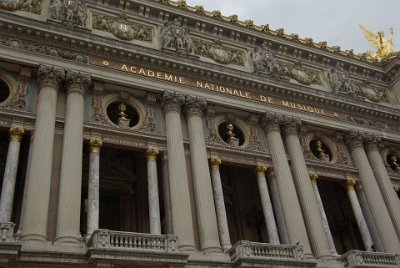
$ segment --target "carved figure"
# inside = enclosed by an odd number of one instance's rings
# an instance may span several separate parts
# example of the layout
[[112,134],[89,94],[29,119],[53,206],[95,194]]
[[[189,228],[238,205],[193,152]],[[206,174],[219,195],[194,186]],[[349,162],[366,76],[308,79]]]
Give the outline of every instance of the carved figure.
[[329,160],[329,155],[327,154],[326,153],[322,147],[322,141],[318,140],[316,140],[316,150],[317,156],[320,160],[324,162],[328,162]]
[[189,35],[189,28],[182,26],[182,22],[181,19],[176,18],[171,22],[167,22],[164,26],[161,31],[161,36],[160,34],[161,39],[162,49],[168,49],[173,50],[179,53],[184,55],[193,52],[192,45],[192,40]]
[[61,16],[63,4],[62,0],[55,0],[51,3],[50,8],[50,17],[56,19],[61,19]]
[[400,170],[400,163],[399,165],[397,155],[393,154],[394,155],[390,156],[390,165],[394,171],[395,170],[397,172],[399,172]]
[[121,103],[118,107],[119,114],[118,112],[118,114],[121,120],[121,118],[123,119],[127,119],[126,116],[127,116],[125,112],[126,112],[126,105],[125,103]]
[[229,125],[228,123],[226,127],[227,133],[227,134],[229,137],[230,138],[235,137],[235,134],[233,132],[234,127],[233,124],[229,123]]
[[68,23],[68,25],[85,27],[86,25],[87,14],[86,7],[82,0],[72,0],[68,1],[58,0],[53,0],[50,5],[50,18],[56,20],[64,21]]
[[356,89],[352,83],[347,72],[346,73],[340,65],[337,69],[332,69],[328,75],[329,81],[331,86],[334,93],[336,93],[351,94],[349,95],[355,94]]
[[41,14],[42,4],[42,0],[0,0],[0,9],[13,10],[20,10],[36,14]]
[[280,75],[281,68],[279,64],[276,60],[273,54],[270,50],[265,42],[261,45],[261,47],[260,48],[256,48],[255,51],[251,53],[251,58],[253,63],[254,71],[273,75],[277,78],[281,76]]
[[362,33],[368,41],[371,46],[375,47],[378,50],[374,53],[368,50],[367,52],[367,56],[368,56],[374,60],[380,62],[385,59],[389,58],[391,56],[395,53],[394,47],[393,36],[393,28],[388,29],[390,30],[391,35],[390,39],[386,39],[383,31],[378,31],[380,32],[375,33],[372,31],[361,25],[359,25]]

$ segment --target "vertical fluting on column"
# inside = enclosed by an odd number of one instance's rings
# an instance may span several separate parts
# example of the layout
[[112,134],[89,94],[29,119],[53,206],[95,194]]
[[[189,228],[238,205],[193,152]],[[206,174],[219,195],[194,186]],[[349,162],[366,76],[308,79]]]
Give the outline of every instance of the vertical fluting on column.
[[384,250],[376,227],[367,202],[364,191],[363,190],[360,183],[357,183],[355,188],[359,203],[360,203],[365,220],[366,220],[369,231],[376,250],[380,252],[383,252]]
[[348,195],[353,211],[363,242],[364,246],[366,250],[370,250],[370,249],[373,244],[371,236],[365,219],[354,188],[357,182],[354,180],[350,179],[345,182]]
[[305,255],[312,256],[311,248],[308,239],[303,217],[301,210],[292,176],[286,155],[280,130],[280,125],[282,122],[283,117],[272,113],[266,113],[263,119],[264,128],[266,133],[267,143],[269,150],[270,150],[280,197],[288,234],[290,244],[300,243],[304,248]]
[[282,209],[281,201],[279,195],[278,189],[275,176],[274,170],[271,166],[267,171],[268,173],[268,182],[271,195],[272,202],[275,214],[274,213],[279,233],[280,242],[283,244],[289,244],[288,231],[287,233],[286,225]]
[[0,222],[10,222],[11,218],[14,195],[18,165],[20,148],[21,141],[25,130],[21,127],[13,126],[9,130],[9,138],[10,140],[8,150],[6,163],[5,170],[2,187],[0,203]]
[[90,82],[90,75],[67,70],[66,74],[67,90],[67,100],[65,120],[62,158],[61,167],[57,224],[56,243],[80,243],[82,242],[79,230],[80,220],[81,196],[82,174],[83,135],[83,123],[85,103],[84,102],[84,94],[86,89]]
[[259,190],[263,211],[264,216],[266,224],[267,231],[269,239],[269,243],[278,245],[280,242],[277,228],[270,198],[267,184],[265,174],[267,167],[264,165],[258,165],[256,168],[257,179]]
[[398,235],[400,238],[400,201],[395,191],[394,191],[392,183],[390,179],[382,158],[379,152],[377,144],[379,143],[381,139],[375,136],[369,135],[367,139],[366,148],[366,152],[370,163],[373,170],[384,199],[388,210]]
[[301,123],[299,119],[286,117],[284,121],[284,134],[287,147],[290,156],[294,179],[305,222],[307,227],[310,241],[316,257],[325,257],[331,255],[331,252],[328,240],[324,228],[323,220],[319,210],[314,192],[309,176],[303,153],[298,135],[298,129]]
[[165,231],[168,235],[173,233],[172,222],[171,200],[170,193],[170,187],[168,175],[168,162],[167,153],[163,151],[162,158],[162,174],[163,186],[164,210],[164,214],[165,220],[164,218],[165,226]]
[[147,163],[148,191],[149,211],[150,234],[161,234],[161,222],[160,218],[159,197],[158,186],[157,163],[157,156],[159,152],[157,148],[151,147],[146,150]]
[[188,124],[188,128],[193,177],[194,194],[196,203],[196,208],[201,251],[202,250],[207,252],[217,251],[221,251],[218,231],[218,227],[214,203],[211,178],[210,175],[206,148],[204,135],[202,118],[203,112],[207,104],[205,99],[200,97],[186,96],[185,110]]
[[89,239],[91,235],[95,230],[99,229],[99,196],[100,186],[99,175],[100,166],[99,168],[100,157],[100,153],[102,142],[99,138],[92,138],[89,143],[90,147],[89,166],[88,190],[87,213],[87,230],[86,235]]
[[320,211],[323,220],[324,228],[329,244],[332,253],[337,254],[336,248],[335,247],[334,242],[330,229],[328,221],[319,192],[317,184],[318,175],[314,172],[310,172],[309,174],[311,182],[315,195],[318,207]]
[[224,251],[226,251],[230,249],[232,245],[230,239],[228,223],[225,206],[221,179],[219,169],[221,162],[220,158],[215,157],[210,158],[211,168],[211,175],[213,187],[214,199],[216,211],[218,226],[219,236],[221,245]]
[[183,95],[170,91],[164,91],[162,99],[162,105],[164,109],[167,141],[168,159],[168,175],[170,186],[171,205],[173,230],[178,237],[178,246],[181,250],[186,251],[195,250],[194,234],[191,208],[190,201],[186,162],[183,144],[182,130],[180,114],[181,108],[185,100]]
[[27,180],[28,184],[26,205],[23,220],[22,240],[27,241],[47,241],[47,225],[51,178],[54,138],[57,97],[57,92],[61,81],[65,75],[65,71],[52,67],[41,65],[38,71],[39,89],[38,104],[35,127],[35,133],[32,145],[31,161],[27,173],[29,177]]
[[390,253],[400,253],[400,243],[397,234],[390,217],[378,185],[376,181],[371,167],[369,164],[367,156],[364,150],[363,142],[366,136],[364,133],[354,131],[350,131],[346,136],[346,140],[349,146],[354,163],[358,170],[361,183],[365,193],[366,198],[380,238],[385,252]]

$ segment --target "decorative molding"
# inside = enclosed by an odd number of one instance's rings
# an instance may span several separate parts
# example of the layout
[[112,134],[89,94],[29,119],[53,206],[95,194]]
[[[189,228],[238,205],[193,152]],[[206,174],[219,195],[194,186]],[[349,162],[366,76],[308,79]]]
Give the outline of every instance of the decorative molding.
[[188,115],[201,115],[206,107],[207,106],[207,102],[205,98],[201,97],[192,96],[190,95],[186,95],[185,98],[185,110]]
[[84,93],[91,82],[91,77],[89,74],[68,70],[66,71],[65,80],[67,85],[68,91],[77,91],[77,89],[80,93],[84,94]]
[[150,93],[148,93],[146,99],[146,109],[145,122],[141,128],[142,129],[147,132],[154,133],[155,133],[156,129],[155,110],[156,101],[156,97],[154,94]]
[[283,69],[283,73],[286,77],[291,78],[304,85],[311,85],[313,84],[318,85],[322,85],[322,82],[320,78],[320,73],[317,71],[312,70],[304,67],[301,61],[298,61],[293,64],[281,63]]
[[245,53],[241,50],[230,48],[223,46],[222,42],[218,39],[213,42],[206,41],[201,39],[193,39],[193,50],[195,55],[197,55],[213,59],[215,62],[223,64],[233,64],[241,66],[244,66],[245,57]]
[[40,15],[42,11],[42,0],[0,0],[0,9],[3,9],[13,11],[19,10],[35,14]]
[[163,92],[163,94],[161,102],[163,109],[164,107],[165,112],[174,111],[180,112],[181,110],[182,105],[185,103],[185,96],[182,94],[172,91],[167,90]]
[[65,73],[64,69],[60,69],[53,66],[44,65],[40,65],[37,74],[39,83],[39,87],[42,87],[43,84],[50,84],[57,89],[65,77]]
[[102,84],[98,82],[94,82],[93,92],[92,107],[92,119],[94,123],[99,124],[104,124],[111,125],[109,121],[106,114],[104,114],[103,99],[103,86]]

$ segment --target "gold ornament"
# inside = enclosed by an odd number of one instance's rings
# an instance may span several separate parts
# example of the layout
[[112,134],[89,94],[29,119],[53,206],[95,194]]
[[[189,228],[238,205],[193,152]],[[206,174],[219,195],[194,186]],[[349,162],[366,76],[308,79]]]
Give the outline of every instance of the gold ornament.
[[147,160],[154,161],[157,159],[157,155],[159,154],[159,150],[158,149],[154,147],[151,147],[146,150],[146,152]]
[[11,127],[9,130],[10,141],[22,142],[21,141],[24,133],[24,129],[20,127]]
[[380,62],[385,59],[387,59],[394,55],[395,51],[394,49],[393,34],[393,28],[388,29],[390,30],[391,35],[390,39],[386,39],[383,31],[380,31],[376,33],[368,29],[361,25],[359,25],[362,33],[367,40],[368,40],[369,44],[377,49],[378,50],[374,53],[368,50],[367,52],[367,56],[369,56],[373,59],[378,62]]
[[90,148],[90,152],[97,153],[99,153],[102,145],[102,141],[99,139],[93,139],[89,141]]

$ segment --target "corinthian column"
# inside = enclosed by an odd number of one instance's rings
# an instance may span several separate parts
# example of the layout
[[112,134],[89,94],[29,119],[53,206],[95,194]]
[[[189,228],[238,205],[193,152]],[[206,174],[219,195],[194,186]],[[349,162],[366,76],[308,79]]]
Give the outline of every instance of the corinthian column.
[[311,182],[315,195],[318,207],[320,211],[323,220],[324,228],[329,244],[332,253],[337,254],[332,235],[330,230],[329,225],[325,211],[323,205],[319,192],[317,184],[318,175],[313,172],[309,173],[309,174]]
[[384,164],[381,156],[378,149],[377,143],[380,142],[380,138],[373,136],[369,136],[366,145],[366,150],[369,161],[373,170],[387,207],[395,228],[399,237],[400,237],[400,201],[394,189]]
[[18,165],[20,146],[24,130],[23,128],[14,126],[9,129],[9,136],[10,140],[8,150],[6,163],[5,170],[2,187],[0,203],[0,222],[10,222],[11,220],[12,207],[14,198],[14,192],[15,188]]
[[256,168],[257,179],[263,210],[264,217],[266,222],[266,226],[269,239],[270,244],[280,244],[277,228],[274,215],[267,185],[265,176],[265,172],[267,169],[267,167],[263,165],[258,165]]
[[363,242],[364,246],[366,250],[369,250],[373,244],[371,236],[365,219],[359,202],[355,191],[354,186],[356,185],[356,181],[354,180],[347,180],[346,183],[346,187],[349,198],[353,211]]
[[283,143],[280,130],[280,124],[282,124],[283,117],[272,113],[266,113],[263,119],[264,128],[266,133],[268,147],[271,153],[278,189],[280,195],[281,203],[286,224],[289,241],[292,244],[300,243],[304,248],[304,253],[309,256],[312,256],[311,248],[308,239],[303,217],[297,195],[291,172],[286,156],[286,154]]
[[47,225],[51,178],[53,151],[57,97],[57,92],[61,81],[65,75],[64,70],[56,69],[52,67],[41,65],[38,70],[39,92],[35,128],[35,133],[32,144],[31,161],[27,173],[29,176],[27,179],[28,184],[26,200],[25,214],[23,218],[23,227],[21,240],[25,241],[41,241],[43,242],[47,240]]
[[220,242],[224,251],[226,251],[230,249],[232,245],[231,244],[229,233],[228,222],[227,218],[225,205],[224,200],[223,191],[220,174],[219,169],[221,162],[220,158],[212,157],[210,161],[211,163],[211,174],[213,187],[214,199],[215,204],[218,223],[218,228],[219,232]]
[[57,226],[56,239],[55,243],[81,243],[81,236],[79,231],[80,219],[81,195],[82,173],[83,133],[83,121],[85,104],[84,103],[84,94],[86,89],[90,82],[90,76],[79,72],[67,71],[66,75],[67,89],[68,91],[65,120],[62,159],[60,181]]
[[186,161],[184,152],[181,121],[180,115],[181,107],[185,100],[183,95],[170,91],[164,91],[162,99],[162,105],[164,109],[167,141],[168,159],[168,168],[169,176],[172,217],[173,231],[178,237],[178,245],[181,250],[186,251],[195,250],[194,234],[193,229],[192,214],[190,202],[189,190],[187,174]]
[[364,133],[354,131],[350,131],[346,137],[354,163],[358,170],[360,179],[365,193],[366,198],[380,238],[385,252],[390,253],[400,253],[400,242],[384,201],[370,165],[369,164],[367,156],[364,150],[363,142],[365,137],[366,137]]
[[88,190],[87,217],[87,230],[86,234],[88,238],[90,237],[93,232],[99,228],[99,193],[100,189],[99,186],[99,166],[100,150],[103,142],[99,139],[94,138],[90,140],[90,154],[89,167]]
[[309,237],[316,257],[322,257],[330,255],[331,251],[327,237],[324,228],[324,223],[321,214],[319,210],[316,198],[309,176],[303,153],[298,135],[298,129],[301,123],[299,119],[293,118],[286,118],[285,120],[284,131],[285,139],[288,151],[290,156],[292,168],[293,168],[294,180],[297,187],[297,191],[301,205],[306,225],[309,231]]
[[146,153],[147,159],[147,165],[148,187],[149,214],[150,230],[150,234],[161,234],[161,223],[160,219],[159,198],[158,187],[157,164],[157,156],[159,152],[157,148],[152,147],[147,149]]
[[212,186],[208,163],[203,127],[202,116],[207,101],[203,98],[198,97],[186,96],[186,103],[185,108],[187,117],[191,157],[193,176],[194,194],[196,202],[196,208],[201,250],[206,251],[221,251],[219,240],[217,222],[213,196]]

